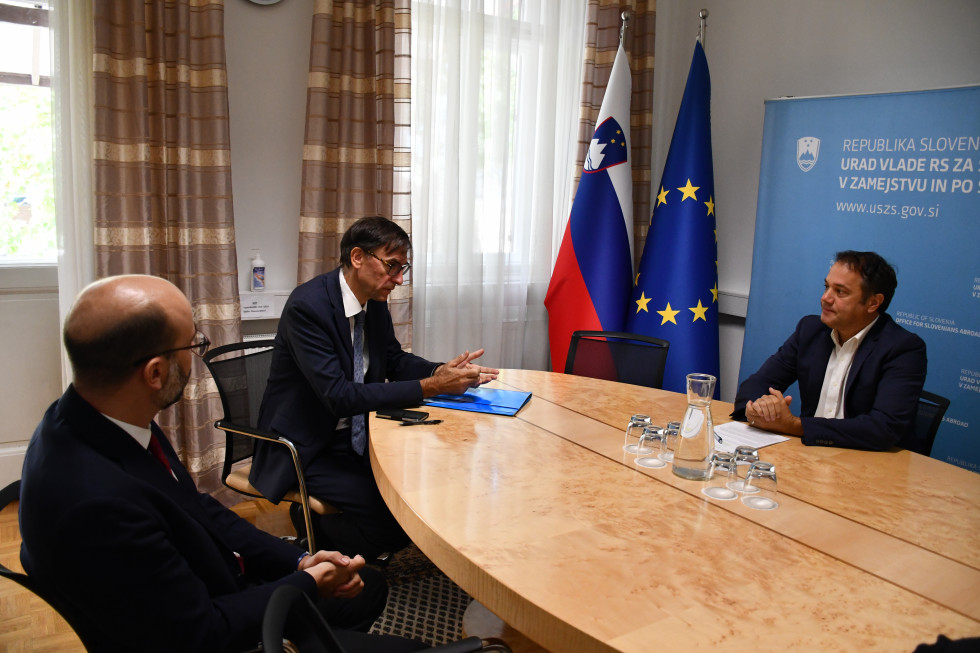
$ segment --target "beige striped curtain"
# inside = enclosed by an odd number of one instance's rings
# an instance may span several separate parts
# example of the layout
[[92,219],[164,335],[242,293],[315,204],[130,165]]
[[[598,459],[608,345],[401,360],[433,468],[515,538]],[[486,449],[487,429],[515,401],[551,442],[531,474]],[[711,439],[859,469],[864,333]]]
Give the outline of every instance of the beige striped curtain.
[[[300,283],[339,265],[339,247],[341,235],[356,219],[377,214],[397,221],[410,235],[410,0],[316,0],[313,22],[307,107],[307,118],[303,160],[298,275]],[[389,303],[398,339],[406,349],[411,349],[411,279],[392,293]]]
[[[224,38],[224,9],[222,0],[94,0],[94,154],[96,274],[100,277],[125,273],[153,274],[174,282],[191,301],[198,326],[216,344],[240,340],[241,329],[233,219]],[[197,357],[183,399],[157,417],[201,491],[210,492],[220,488],[220,468],[225,441],[210,423],[222,413],[217,392],[201,361]]]
[[630,12],[629,26],[625,33],[624,46],[629,56],[632,79],[632,90],[630,110],[631,164],[633,183],[634,260],[639,263],[651,217],[651,163],[653,143],[653,95],[656,0],[589,0],[587,10],[587,24],[583,78],[582,111],[579,133],[579,152],[576,176],[576,185],[580,175],[618,47],[622,13],[625,9]]

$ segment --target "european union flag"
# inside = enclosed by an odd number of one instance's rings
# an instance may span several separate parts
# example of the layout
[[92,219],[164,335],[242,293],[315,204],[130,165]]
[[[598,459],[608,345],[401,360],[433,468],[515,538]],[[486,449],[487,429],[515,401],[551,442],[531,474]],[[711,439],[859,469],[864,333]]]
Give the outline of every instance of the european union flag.
[[628,331],[670,341],[663,388],[686,393],[686,375],[695,372],[719,376],[719,356],[717,246],[710,125],[710,78],[703,48],[698,41],[695,51],[660,185],[651,222],[634,286],[627,327]]

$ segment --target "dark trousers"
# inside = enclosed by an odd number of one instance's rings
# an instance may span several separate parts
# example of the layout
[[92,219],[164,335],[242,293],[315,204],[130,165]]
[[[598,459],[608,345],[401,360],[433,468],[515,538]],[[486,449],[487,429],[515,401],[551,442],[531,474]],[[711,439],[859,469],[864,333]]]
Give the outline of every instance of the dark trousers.
[[365,567],[359,572],[364,582],[364,588],[360,594],[352,599],[320,599],[316,606],[325,618],[338,642],[348,651],[363,653],[401,653],[421,650],[429,647],[423,643],[391,635],[371,635],[365,634],[385,608],[388,594],[388,586],[382,574],[373,568]]
[[358,572],[364,582],[363,590],[355,598],[322,598],[317,601],[317,608],[327,621],[333,628],[367,632],[386,607],[388,594],[388,585],[382,573],[370,567],[364,567]]
[[308,493],[329,503],[342,512],[314,518],[318,548],[333,548],[348,555],[360,554],[370,560],[385,552],[395,552],[407,546],[410,541],[389,510],[379,492],[367,456],[359,456],[353,450],[350,443],[349,429],[335,432],[329,451],[312,462],[304,469]]

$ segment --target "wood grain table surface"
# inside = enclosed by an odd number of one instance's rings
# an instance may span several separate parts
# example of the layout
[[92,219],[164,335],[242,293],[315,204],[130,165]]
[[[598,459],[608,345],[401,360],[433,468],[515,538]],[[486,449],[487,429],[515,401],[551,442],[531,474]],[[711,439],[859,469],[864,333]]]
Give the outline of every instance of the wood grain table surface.
[[[910,651],[941,633],[954,638],[980,635],[980,475],[908,451],[872,452],[805,446],[796,438],[760,450],[760,458],[775,464],[779,479],[779,509],[755,511],[737,501],[712,501],[700,493],[703,484],[674,476],[670,469],[639,468],[622,449],[625,425],[633,413],[649,414],[655,424],[681,420],[686,404],[685,395],[551,372],[504,370],[492,387],[533,392],[532,398],[514,418],[427,407],[443,424],[407,427],[371,417],[371,459],[380,490],[393,513],[422,551],[463,589],[518,630],[551,651],[794,650]],[[732,404],[713,402],[714,423],[727,422]]]

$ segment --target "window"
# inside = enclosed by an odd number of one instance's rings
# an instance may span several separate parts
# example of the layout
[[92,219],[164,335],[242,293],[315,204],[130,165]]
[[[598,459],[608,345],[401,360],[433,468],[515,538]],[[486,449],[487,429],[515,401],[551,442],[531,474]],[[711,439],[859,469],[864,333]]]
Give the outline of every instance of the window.
[[547,315],[543,305],[558,241],[554,234],[568,216],[578,143],[582,61],[586,23],[586,0],[487,0],[479,2],[452,0],[416,0],[412,1],[411,128],[413,275],[413,350],[429,358],[444,360],[477,343],[486,349],[486,359],[503,368],[547,369]]
[[11,0],[0,0],[0,264],[51,263],[56,261],[56,240],[54,186],[54,150],[53,146],[50,42],[47,2]]

